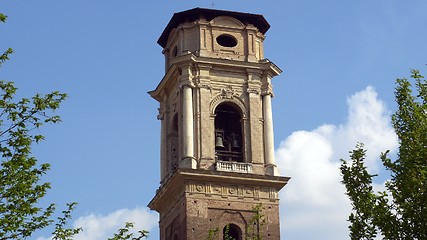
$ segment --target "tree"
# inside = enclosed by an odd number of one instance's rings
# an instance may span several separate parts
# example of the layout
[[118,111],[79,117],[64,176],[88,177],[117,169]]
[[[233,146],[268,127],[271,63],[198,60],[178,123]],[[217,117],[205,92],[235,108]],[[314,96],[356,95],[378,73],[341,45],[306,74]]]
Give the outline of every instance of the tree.
[[134,226],[134,224],[129,222],[126,222],[124,228],[119,229],[117,233],[115,233],[113,237],[108,239],[109,240],[124,240],[128,239],[135,240],[140,240],[143,238],[148,238],[148,231],[144,230],[138,231],[138,232],[137,236],[133,235],[135,234],[131,232],[131,230]]
[[374,239],[378,232],[385,239],[427,239],[427,82],[418,70],[411,70],[411,77],[415,82],[415,90],[407,78],[397,79],[396,83],[395,96],[398,107],[397,111],[392,115],[392,123],[398,137],[400,146],[395,160],[389,159],[389,150],[379,155],[383,165],[390,174],[391,178],[385,185],[386,190],[382,192],[373,192],[372,182],[375,175],[369,174],[364,162],[366,151],[362,144],[358,144],[355,150],[350,151],[351,163],[342,160],[341,171],[343,178],[342,182],[345,186],[353,207],[353,210],[349,217],[350,227],[349,225],[351,239]]
[[[35,231],[54,224],[52,216],[55,212],[55,204],[51,204],[46,207],[40,207],[39,202],[46,194],[51,185],[47,182],[41,182],[41,177],[46,174],[50,167],[47,163],[39,164],[37,159],[31,155],[31,150],[34,143],[39,143],[45,139],[43,135],[37,134],[35,130],[41,128],[44,124],[61,122],[60,116],[52,114],[66,98],[66,94],[60,93],[56,91],[45,95],[37,94],[31,98],[25,98],[17,99],[16,94],[17,89],[12,82],[0,81],[0,154],[1,158],[0,173],[0,239],[24,239],[31,236]],[[73,209],[76,203],[70,203],[67,210],[63,211],[63,216],[58,217],[53,234],[53,239],[70,239],[82,229],[65,228],[67,222],[71,217],[70,213]],[[9,47],[0,57],[0,66],[9,59],[9,55],[14,52]],[[5,22],[7,17],[0,13],[0,22]]]

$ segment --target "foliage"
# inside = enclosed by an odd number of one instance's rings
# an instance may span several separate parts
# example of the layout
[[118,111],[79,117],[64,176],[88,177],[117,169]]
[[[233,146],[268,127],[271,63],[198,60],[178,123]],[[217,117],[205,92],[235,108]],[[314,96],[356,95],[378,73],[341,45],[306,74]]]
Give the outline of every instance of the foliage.
[[[46,227],[54,223],[52,216],[55,211],[55,204],[50,204],[46,207],[40,207],[39,201],[45,196],[50,184],[46,182],[41,182],[41,178],[50,168],[49,164],[39,164],[36,158],[31,155],[32,143],[38,143],[44,140],[44,136],[36,133],[45,123],[60,123],[60,117],[51,113],[60,107],[67,94],[55,92],[44,95],[37,94],[31,98],[17,99],[16,94],[17,89],[12,82],[0,81],[0,154],[1,158],[0,173],[0,240],[29,238],[35,231]],[[53,239],[68,239],[78,233],[81,229],[66,229],[65,226],[75,203],[68,204],[68,210],[63,211],[64,217],[58,217]],[[9,60],[9,56],[14,51],[9,48],[0,57],[0,65]],[[5,22],[6,18],[5,14],[0,14],[0,22]]]
[[261,228],[264,224],[265,218],[264,220],[264,216],[262,213],[262,204],[257,204],[251,209],[254,213],[253,217],[249,220],[247,230],[247,235],[246,239],[249,240],[262,240]]
[[261,229],[264,224],[265,220],[265,217],[263,213],[262,214],[263,205],[260,203],[257,204],[252,207],[253,216],[249,219],[246,231],[247,232],[246,236],[246,240],[262,240],[262,229]]
[[5,51],[5,52],[0,55],[0,67],[5,61],[9,60],[9,55],[13,53],[13,49],[9,48]]
[[65,99],[66,95],[58,92],[54,92],[44,95],[36,95],[30,99],[25,98],[15,101],[15,94],[17,90],[12,82],[8,82],[0,81],[0,145],[1,163],[0,174],[1,178],[0,183],[0,239],[18,239],[28,237],[36,230],[43,228],[49,225],[53,222],[49,217],[54,213],[55,205],[51,204],[45,208],[38,207],[39,200],[43,198],[50,187],[50,183],[40,183],[41,178],[50,168],[50,164],[38,164],[37,159],[31,155],[31,149],[33,142],[38,143],[44,139],[43,135],[35,134],[33,130],[39,129],[46,123],[56,123],[60,121],[60,117],[55,115],[49,115],[49,112],[58,108],[61,102]]
[[230,234],[230,226],[228,223],[225,227],[223,235],[223,239],[226,240],[237,240],[228,234]]
[[370,175],[365,167],[364,160],[366,151],[360,143],[351,153],[351,165],[343,160],[341,167],[343,182],[347,190],[347,194],[352,202],[353,210],[349,217],[350,238],[355,239],[374,239],[378,232],[385,239],[427,239],[427,118],[427,82],[418,70],[411,70],[411,76],[415,82],[415,93],[409,79],[397,79],[395,94],[398,109],[392,116],[392,122],[400,143],[399,150],[397,157],[394,161],[389,158],[389,152],[382,153],[380,158],[385,168],[390,174],[391,179],[385,183],[386,191],[375,193],[372,188],[372,182],[375,175]]
[[136,236],[133,235],[135,234],[131,232],[131,230],[134,226],[134,224],[129,222],[128,221],[125,225],[125,227],[118,230],[118,233],[114,234],[114,236],[113,237],[108,239],[109,240],[123,240],[128,239],[135,240],[139,240],[143,238],[148,238],[148,231],[142,230],[143,231],[138,231],[138,235]]
[[217,234],[219,230],[218,227],[216,228],[212,228],[208,230],[208,235],[207,240],[213,240],[214,238]]
[[74,235],[77,235],[81,230],[82,232],[82,228],[75,228],[77,229],[71,228],[66,228],[68,222],[71,218],[71,212],[74,210],[76,203],[74,202],[72,203],[67,204],[68,208],[67,210],[62,211],[63,215],[63,217],[58,217],[58,223],[55,224],[55,230],[54,230],[52,239],[55,240],[72,240]]
[[7,16],[1,13],[0,14],[0,22],[4,22],[3,23],[6,21],[7,17]]

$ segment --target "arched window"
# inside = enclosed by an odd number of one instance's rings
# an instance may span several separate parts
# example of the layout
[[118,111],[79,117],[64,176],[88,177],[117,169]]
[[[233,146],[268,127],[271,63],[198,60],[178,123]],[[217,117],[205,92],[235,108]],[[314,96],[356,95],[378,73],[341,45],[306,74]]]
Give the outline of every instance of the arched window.
[[234,224],[227,224],[223,229],[223,239],[226,240],[231,240],[229,239],[236,240],[242,240],[242,233],[241,228]]
[[221,103],[215,110],[215,141],[216,159],[222,161],[226,161],[243,162],[243,151],[242,130],[241,115],[234,105],[226,103]]

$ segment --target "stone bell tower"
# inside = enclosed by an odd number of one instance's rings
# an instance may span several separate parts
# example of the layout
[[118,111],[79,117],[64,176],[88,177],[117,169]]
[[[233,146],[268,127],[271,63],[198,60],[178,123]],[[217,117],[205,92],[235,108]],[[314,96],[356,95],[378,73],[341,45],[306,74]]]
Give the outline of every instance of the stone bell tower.
[[156,89],[148,93],[160,103],[158,119],[161,120],[161,184],[148,207],[160,213],[160,240],[193,240],[214,239],[223,239],[227,235],[239,240],[254,236],[276,240],[280,239],[279,204],[278,191],[288,183],[289,178],[279,176],[274,157],[274,144],[271,99],[273,95],[271,79],[282,72],[277,66],[264,57],[263,39],[270,26],[263,16],[254,14],[208,9],[196,8],[174,14],[157,42],[162,46],[165,59],[165,74]]

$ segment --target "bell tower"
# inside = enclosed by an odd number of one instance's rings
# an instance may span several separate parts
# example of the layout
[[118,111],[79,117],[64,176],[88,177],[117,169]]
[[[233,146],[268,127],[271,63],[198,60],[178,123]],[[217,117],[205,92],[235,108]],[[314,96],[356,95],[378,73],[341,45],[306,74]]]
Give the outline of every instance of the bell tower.
[[162,47],[165,60],[165,75],[156,88],[148,93],[160,103],[158,119],[161,120],[161,179],[159,188],[148,206],[160,213],[160,240],[187,240],[224,239],[227,234],[236,240],[253,239],[280,239],[279,202],[278,193],[287,183],[290,178],[279,176],[274,157],[274,144],[271,99],[273,95],[271,79],[282,72],[277,66],[264,57],[263,41],[270,26],[262,15],[209,9],[196,8],[174,14],[158,40],[158,44]]

